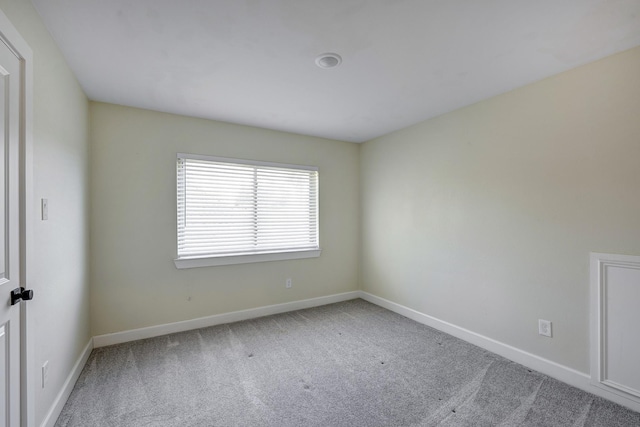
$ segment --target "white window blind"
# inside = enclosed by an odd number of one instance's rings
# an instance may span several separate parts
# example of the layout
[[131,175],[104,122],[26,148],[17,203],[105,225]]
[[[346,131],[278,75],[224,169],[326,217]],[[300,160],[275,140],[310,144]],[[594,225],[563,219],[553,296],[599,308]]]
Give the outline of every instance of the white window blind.
[[178,259],[189,258],[217,257],[319,250],[318,227],[318,173],[315,167],[299,166],[183,154],[179,154],[177,164],[178,250]]

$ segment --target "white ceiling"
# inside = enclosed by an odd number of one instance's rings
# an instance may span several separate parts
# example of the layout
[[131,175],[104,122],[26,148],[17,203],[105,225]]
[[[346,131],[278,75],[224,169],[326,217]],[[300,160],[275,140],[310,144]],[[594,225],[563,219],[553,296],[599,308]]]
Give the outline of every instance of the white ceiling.
[[[93,100],[355,142],[367,140],[640,44],[640,0],[32,0],[89,97]],[[334,51],[343,57],[342,65],[333,69],[320,69],[314,63],[316,55]]]

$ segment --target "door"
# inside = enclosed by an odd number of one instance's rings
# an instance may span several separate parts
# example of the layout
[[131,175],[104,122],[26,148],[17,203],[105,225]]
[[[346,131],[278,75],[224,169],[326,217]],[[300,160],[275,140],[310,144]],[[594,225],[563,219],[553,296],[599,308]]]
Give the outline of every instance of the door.
[[20,154],[20,108],[21,72],[19,59],[0,37],[0,427],[18,427],[20,423],[20,341],[21,337],[20,320],[20,302],[12,304],[11,292],[20,286],[20,184],[19,180]]

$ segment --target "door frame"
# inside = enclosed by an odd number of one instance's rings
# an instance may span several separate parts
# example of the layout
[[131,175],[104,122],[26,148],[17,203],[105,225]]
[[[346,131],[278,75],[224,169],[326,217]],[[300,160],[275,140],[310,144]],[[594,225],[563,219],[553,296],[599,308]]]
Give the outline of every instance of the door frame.
[[[1,9],[0,11],[0,40],[8,45],[11,50],[16,54],[20,62],[21,81],[20,94],[20,166],[19,178],[20,218],[20,264],[21,286],[33,290],[33,230],[35,222],[35,205],[33,187],[33,52],[29,46]],[[34,389],[36,384],[33,345],[33,323],[32,304],[20,304],[20,334],[21,338],[20,361],[20,395],[21,427],[35,427],[35,414]]]

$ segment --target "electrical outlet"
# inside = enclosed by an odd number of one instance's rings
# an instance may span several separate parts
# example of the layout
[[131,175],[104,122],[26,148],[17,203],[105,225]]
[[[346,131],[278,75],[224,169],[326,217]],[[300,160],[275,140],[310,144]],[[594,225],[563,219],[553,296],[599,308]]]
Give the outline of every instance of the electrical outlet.
[[48,361],[45,361],[43,365],[42,366],[42,388],[44,389],[47,384],[48,380]]
[[291,288],[292,286],[292,280],[291,278],[287,278],[285,283],[285,287],[287,288]]
[[548,337],[552,337],[552,322],[547,320],[539,319],[539,335],[545,336]]

